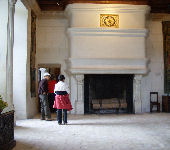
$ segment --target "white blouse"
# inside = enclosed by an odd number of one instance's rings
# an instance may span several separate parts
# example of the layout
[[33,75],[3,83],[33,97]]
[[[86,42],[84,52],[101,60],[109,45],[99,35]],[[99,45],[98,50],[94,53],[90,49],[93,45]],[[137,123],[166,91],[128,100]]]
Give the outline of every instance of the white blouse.
[[69,95],[70,91],[66,83],[62,81],[60,81],[56,84],[55,85],[54,93],[57,91],[66,91]]

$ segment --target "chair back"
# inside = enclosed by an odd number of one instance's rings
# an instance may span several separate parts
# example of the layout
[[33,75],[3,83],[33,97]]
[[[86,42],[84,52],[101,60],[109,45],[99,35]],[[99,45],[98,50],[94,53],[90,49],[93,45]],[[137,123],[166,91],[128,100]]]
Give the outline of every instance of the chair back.
[[150,92],[150,102],[157,102],[158,104],[158,92]]

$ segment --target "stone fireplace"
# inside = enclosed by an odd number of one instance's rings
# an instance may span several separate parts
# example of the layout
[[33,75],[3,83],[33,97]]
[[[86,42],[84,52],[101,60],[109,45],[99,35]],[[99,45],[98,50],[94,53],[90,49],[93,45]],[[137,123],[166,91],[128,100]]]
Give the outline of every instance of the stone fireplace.
[[85,114],[94,113],[132,113],[133,111],[133,75],[117,74],[101,74],[93,75],[95,74],[91,75],[84,75],[84,112]]
[[[89,75],[98,76],[102,75],[105,76],[113,76],[119,78],[125,76],[130,77],[132,81],[133,87],[131,91],[133,98],[131,98],[132,106],[130,111],[132,111],[135,113],[142,113],[141,86],[141,80],[143,75],[147,73],[148,69],[147,64],[148,61],[146,57],[145,45],[145,41],[147,36],[148,31],[145,25],[145,18],[150,9],[147,5],[129,5],[119,4],[121,5],[113,4],[69,4],[66,9],[66,14],[68,18],[69,22],[68,34],[69,44],[69,58],[66,60],[67,68],[66,70],[70,76],[71,100],[74,108],[72,112],[74,114],[83,114],[87,112],[84,106],[87,105],[85,99],[88,94],[86,94],[86,80]],[[101,27],[100,18],[101,13],[107,15],[113,14],[119,17],[119,23],[118,28],[110,27]],[[107,99],[115,98],[116,95],[112,95],[112,97],[103,97],[102,99]],[[92,104],[99,103],[95,97]],[[123,86],[119,89],[123,90],[119,93],[121,93],[125,90]]]

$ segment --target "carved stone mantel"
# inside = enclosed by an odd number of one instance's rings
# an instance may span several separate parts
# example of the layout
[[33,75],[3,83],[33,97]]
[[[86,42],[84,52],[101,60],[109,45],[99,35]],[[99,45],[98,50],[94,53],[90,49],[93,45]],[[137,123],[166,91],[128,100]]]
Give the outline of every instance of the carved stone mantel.
[[133,87],[133,103],[134,113],[142,113],[142,106],[141,91],[141,85],[142,75],[136,75],[134,76]]
[[[67,67],[67,71],[74,76],[76,76],[72,81],[71,87],[72,93],[72,102],[75,102],[75,113],[78,114],[80,110],[84,110],[84,101],[83,76],[86,74],[134,74],[134,87],[133,92],[134,96],[133,99],[134,113],[142,113],[141,87],[141,83],[142,75],[147,74],[148,70],[148,61],[146,53],[146,38],[148,35],[148,30],[146,27],[146,17],[149,12],[150,8],[146,5],[126,5],[118,4],[120,5],[82,4],[72,4],[66,7],[65,13],[68,18],[69,22],[68,21],[69,26],[68,30],[69,53],[69,57],[66,61]],[[119,28],[115,29],[109,28],[100,28],[100,14],[104,12],[106,14],[111,14],[113,11],[115,15],[116,14],[121,15],[119,24]],[[91,21],[89,23],[89,17]],[[127,17],[129,21],[127,23]]]

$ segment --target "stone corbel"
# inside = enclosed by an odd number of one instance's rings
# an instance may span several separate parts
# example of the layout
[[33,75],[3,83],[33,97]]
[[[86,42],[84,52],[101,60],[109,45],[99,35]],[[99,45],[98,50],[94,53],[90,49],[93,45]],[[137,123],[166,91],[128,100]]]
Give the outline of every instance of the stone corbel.
[[134,109],[134,113],[142,113],[142,106],[141,91],[141,85],[142,75],[136,75],[134,76],[133,89],[134,87],[133,91],[133,95]]
[[84,83],[84,75],[76,75],[76,78],[78,85],[83,85]]

